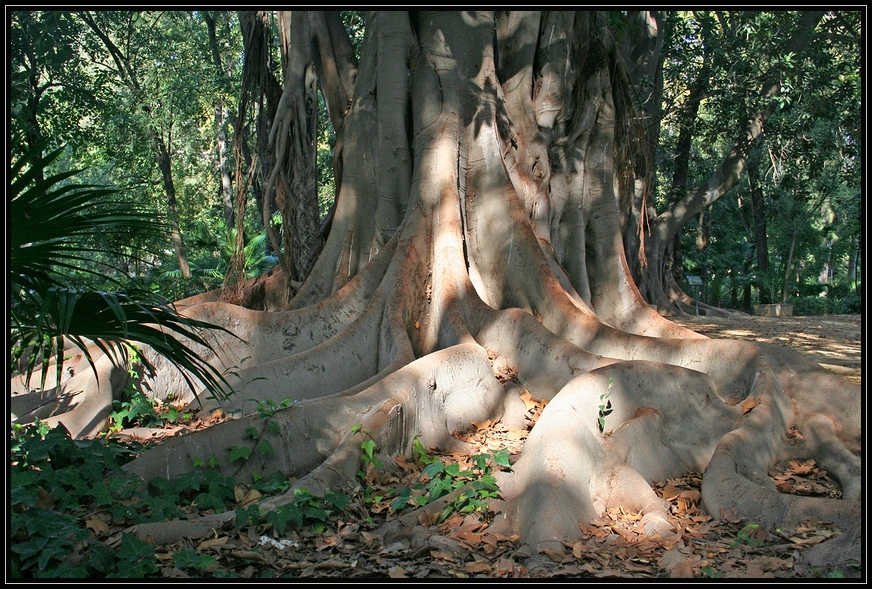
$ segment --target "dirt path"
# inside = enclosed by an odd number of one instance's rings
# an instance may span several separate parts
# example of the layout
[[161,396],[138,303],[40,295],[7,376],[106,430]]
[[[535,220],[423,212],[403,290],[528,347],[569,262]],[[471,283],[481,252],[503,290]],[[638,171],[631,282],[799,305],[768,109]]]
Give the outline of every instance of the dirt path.
[[727,318],[707,317],[694,317],[672,318],[674,322],[713,338],[740,339],[779,344],[793,348],[815,359],[823,366],[853,382],[861,383],[862,373],[862,315],[835,315],[813,316],[767,317],[747,315]]

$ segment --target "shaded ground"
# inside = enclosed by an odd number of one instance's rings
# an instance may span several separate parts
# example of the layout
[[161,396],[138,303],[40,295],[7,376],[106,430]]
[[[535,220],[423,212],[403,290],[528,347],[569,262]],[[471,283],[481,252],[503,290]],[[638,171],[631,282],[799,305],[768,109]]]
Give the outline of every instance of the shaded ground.
[[[308,528],[278,534],[270,523],[214,531],[178,544],[155,546],[163,577],[188,577],[190,571],[177,568],[173,556],[187,548],[212,559],[202,576],[333,578],[794,578],[858,577],[861,570],[831,570],[825,566],[804,564],[812,547],[841,533],[824,522],[812,522],[792,535],[763,529],[725,513],[717,522],[700,511],[700,473],[660,482],[655,491],[671,504],[670,517],[677,533],[668,537],[646,537],[639,524],[640,515],[615,508],[585,528],[585,538],[559,552],[535,554],[516,540],[488,532],[494,513],[453,514],[438,522],[446,501],[395,511],[388,506],[398,490],[429,480],[424,462],[400,459],[379,469],[370,468],[340,518],[331,518],[325,531],[315,532]],[[855,382],[861,382],[861,315],[775,318],[751,317],[728,318],[692,317],[677,321],[709,336],[764,341],[795,347]],[[500,422],[476,424],[479,429],[461,438],[475,449],[467,455],[429,455],[462,470],[474,469],[473,455],[505,451],[513,462],[544,405],[527,395],[527,429],[509,429]],[[840,489],[812,460],[781,464],[769,474],[780,491],[799,495],[840,497]],[[159,443],[162,438],[212,424],[197,420],[188,425],[164,430],[128,430],[124,433],[146,443]],[[112,521],[107,513],[96,513],[107,524],[100,534],[110,545],[127,526]],[[251,500],[243,484],[238,487],[239,508]],[[196,508],[188,516],[197,517]]]

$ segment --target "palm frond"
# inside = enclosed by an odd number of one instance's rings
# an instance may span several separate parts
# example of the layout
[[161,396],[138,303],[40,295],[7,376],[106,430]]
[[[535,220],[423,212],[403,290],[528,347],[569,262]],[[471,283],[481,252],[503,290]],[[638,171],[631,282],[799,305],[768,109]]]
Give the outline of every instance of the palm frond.
[[50,360],[54,355],[59,378],[62,365],[65,340],[82,349],[93,370],[97,370],[89,350],[89,340],[118,364],[125,360],[118,353],[125,343],[145,344],[180,369],[192,391],[197,395],[197,385],[188,375],[193,375],[213,394],[220,398],[230,389],[222,374],[184,343],[183,338],[215,353],[206,336],[207,330],[229,331],[220,326],[182,316],[166,301],[154,293],[117,281],[120,292],[82,291],[69,288],[66,270],[86,271],[106,277],[96,270],[89,270],[82,264],[92,262],[96,253],[112,253],[82,239],[89,237],[123,236],[131,233],[165,239],[165,226],[154,213],[137,210],[117,198],[118,190],[99,186],[69,183],[79,170],[45,176],[46,169],[63,151],[59,149],[43,156],[38,148],[10,165],[10,228],[11,342],[13,371],[26,350],[30,353],[25,375],[28,382],[38,364],[42,364],[42,385],[46,380]]

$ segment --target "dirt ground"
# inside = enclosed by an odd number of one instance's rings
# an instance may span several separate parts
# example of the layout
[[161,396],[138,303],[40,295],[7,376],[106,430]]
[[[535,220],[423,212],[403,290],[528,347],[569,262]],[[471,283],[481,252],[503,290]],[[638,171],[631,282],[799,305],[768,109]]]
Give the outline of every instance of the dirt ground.
[[671,318],[674,322],[712,338],[752,340],[782,345],[793,348],[812,357],[825,367],[853,382],[861,384],[862,370],[862,315],[846,315],[768,317],[745,315],[739,315],[727,318],[695,316],[679,318]]

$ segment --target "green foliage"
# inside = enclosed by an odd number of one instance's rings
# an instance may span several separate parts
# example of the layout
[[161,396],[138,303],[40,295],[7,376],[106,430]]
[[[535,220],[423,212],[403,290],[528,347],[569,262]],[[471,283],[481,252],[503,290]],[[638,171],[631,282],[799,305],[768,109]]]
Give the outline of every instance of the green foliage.
[[[236,227],[228,228],[221,222],[220,226],[214,227],[207,221],[201,219],[194,222],[187,233],[186,243],[195,253],[188,258],[192,275],[199,275],[204,284],[216,289],[221,286],[228,271],[230,261],[235,249],[237,231]],[[244,234],[242,258],[245,278],[254,278],[277,264],[278,260],[274,255],[268,255],[266,234],[262,231],[252,237]],[[181,271],[177,268],[162,273],[162,277],[181,279]]]
[[[85,519],[95,507],[107,506],[132,499],[140,482],[136,476],[125,474],[120,467],[142,450],[139,445],[96,440],[74,441],[64,428],[49,429],[38,423],[33,425],[12,427],[10,482],[13,490],[10,503],[11,566],[13,577],[70,577],[74,578],[136,576],[157,570],[153,553],[150,546],[124,534],[118,552],[95,540],[85,524]],[[82,542],[90,539],[78,564],[70,558]]]
[[[704,229],[710,233],[707,248],[696,250],[697,222],[683,227],[679,249],[685,271],[704,276],[703,302],[736,308],[746,286],[753,297],[764,287],[778,301],[786,288],[789,296],[808,296],[802,290],[828,268],[833,286],[856,288],[862,278],[855,270],[862,212],[859,199],[862,175],[858,174],[862,93],[857,81],[862,69],[859,47],[850,26],[859,31],[860,12],[840,11],[838,19],[830,12],[820,22],[807,49],[799,54],[788,53],[784,47],[805,14],[795,11],[678,11],[668,13],[663,54],[663,111],[658,150],[658,209],[667,207],[672,173],[679,164],[689,164],[687,185],[675,187],[680,195],[703,183],[715,172],[735,140],[737,127],[761,107],[760,88],[769,80],[781,80],[775,109],[752,157],[759,164],[758,185],[764,204],[769,272],[758,267],[755,233],[758,223],[751,209],[750,186],[744,177],[728,196],[720,197],[705,213]],[[687,101],[694,84],[698,84],[699,112],[687,128],[693,133],[689,161],[675,161],[680,129],[690,105]],[[842,296],[832,294],[834,302]]]
[[287,408],[296,401],[285,398],[279,404],[269,399],[265,401],[259,401],[257,405],[257,411],[264,422],[269,421],[270,419],[278,410]]
[[157,426],[162,424],[162,420],[155,410],[154,402],[138,391],[131,396],[129,401],[121,401],[117,402],[118,408],[109,415],[112,422],[112,430],[116,431],[121,429],[138,425],[145,427]]
[[787,302],[794,306],[793,313],[798,316],[807,315],[848,314],[860,314],[863,312],[862,307],[862,300],[860,296],[850,294],[846,294],[840,297],[820,296],[790,297]]
[[732,543],[730,547],[735,547],[741,544],[747,545],[751,547],[758,547],[763,545],[764,541],[761,537],[765,538],[766,534],[765,530],[762,529],[759,524],[750,523],[746,525],[738,532],[737,537]]
[[[414,459],[423,468],[418,479],[413,485],[387,491],[387,497],[393,497],[389,504],[391,511],[399,511],[408,507],[420,507],[461,489],[467,488],[446,505],[438,520],[443,521],[453,513],[487,513],[489,500],[499,498],[499,490],[493,473],[495,469],[510,469],[508,451],[504,449],[491,454],[482,454],[470,457],[476,467],[472,469],[462,469],[458,463],[447,464],[435,457],[431,457],[415,435],[412,446]],[[375,443],[368,439],[361,445],[364,450],[362,460],[365,465],[375,464],[377,458],[372,452]],[[373,489],[368,489],[365,497],[368,501],[379,502],[383,500],[384,496],[373,494]],[[365,480],[366,473],[362,471],[358,475]]]
[[184,547],[172,556],[173,560],[177,568],[192,568],[198,571],[203,571],[211,564],[216,563],[216,559],[210,555],[201,555],[189,547]]
[[278,534],[284,535],[289,524],[298,531],[306,527],[317,533],[326,532],[329,521],[344,510],[349,501],[348,496],[340,493],[328,492],[323,498],[312,495],[307,489],[297,487],[294,491],[294,501],[283,505],[276,509],[266,513],[263,519],[272,525]]
[[608,381],[608,388],[607,392],[602,394],[599,396],[600,402],[598,409],[597,427],[600,433],[604,433],[605,423],[605,417],[613,412],[612,405],[610,400],[608,400],[611,394],[610,390],[613,385],[613,379],[610,377]]
[[373,464],[376,469],[383,468],[383,465],[378,457],[374,452],[376,445],[373,440],[366,440],[360,444],[364,453],[362,457],[364,464]]
[[711,566],[708,565],[700,568],[700,572],[704,575],[709,578],[719,578],[723,575],[723,571],[718,571]]
[[[128,525],[161,521],[185,516],[183,509],[224,510],[235,504],[235,481],[221,473],[216,460],[198,461],[198,466],[175,480],[156,478],[144,486],[138,477],[124,472],[120,467],[142,452],[142,445],[106,439],[73,440],[62,426],[51,429],[41,422],[13,426],[11,439],[10,500],[11,571],[14,578],[143,578],[158,574],[157,561],[151,545],[127,534],[121,534],[121,543],[114,548],[88,528],[88,521],[97,509],[110,514],[116,524]],[[330,519],[343,512],[349,502],[348,495],[328,491],[323,498],[314,496],[304,489],[296,489],[292,504],[264,517],[257,503],[237,511],[237,526],[269,524],[284,530],[289,523],[323,531]],[[174,555],[176,565],[200,574],[215,567],[211,557],[183,549]],[[257,475],[251,488],[265,495],[282,494],[290,488],[290,481],[280,473],[274,473],[267,479]]]
[[370,438],[361,442],[361,448],[363,452],[361,459],[363,463],[364,469],[358,472],[358,476],[365,481],[367,472],[370,468],[375,469],[382,469],[383,465],[376,453],[376,444],[372,436],[371,432],[361,429],[361,426],[357,425],[352,427],[352,435],[360,433]]

